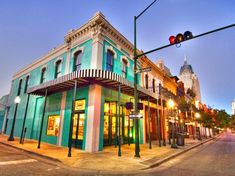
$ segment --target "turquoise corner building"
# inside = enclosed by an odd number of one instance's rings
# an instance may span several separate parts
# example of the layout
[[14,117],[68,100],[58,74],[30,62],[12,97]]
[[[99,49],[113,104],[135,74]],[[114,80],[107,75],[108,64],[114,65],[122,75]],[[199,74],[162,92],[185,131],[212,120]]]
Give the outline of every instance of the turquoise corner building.
[[[133,143],[135,140],[134,135],[135,133],[133,120],[128,118],[130,111],[126,109],[125,103],[133,101],[133,80],[134,78],[133,45],[108,22],[102,13],[98,12],[84,25],[78,29],[72,30],[65,36],[63,44],[55,48],[45,55],[16,73],[13,77],[9,99],[10,110],[7,117],[6,134],[10,134],[14,117],[15,110],[17,110],[15,120],[14,137],[20,137],[24,133],[25,138],[39,140],[41,131],[41,141],[60,146],[68,146],[70,132],[71,130],[72,146],[90,152],[94,152],[102,150],[105,145],[117,145],[118,128],[121,130],[122,144]],[[138,79],[139,89],[139,97],[143,99],[148,96],[156,98],[151,92],[141,86],[141,75],[139,74]],[[140,118],[140,143],[143,143],[143,120]],[[17,106],[14,100],[18,95],[21,100]],[[119,112],[121,120],[119,125],[117,120]],[[117,99],[121,93],[120,100]]]

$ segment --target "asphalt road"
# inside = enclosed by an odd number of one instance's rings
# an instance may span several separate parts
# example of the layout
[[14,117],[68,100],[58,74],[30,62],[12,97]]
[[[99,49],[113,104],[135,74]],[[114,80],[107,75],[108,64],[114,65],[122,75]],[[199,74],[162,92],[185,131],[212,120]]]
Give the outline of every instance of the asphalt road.
[[168,176],[224,176],[235,176],[235,134],[229,133],[224,133],[219,138],[214,141],[208,143],[194,149],[190,151],[155,168],[147,170],[144,174],[139,175],[145,175]]
[[[157,167],[143,171],[136,172],[132,174],[129,173],[128,175],[136,175],[173,176],[231,176],[235,176],[235,134],[228,133],[222,135],[214,141],[209,142],[169,161]],[[32,155],[16,149],[0,144],[0,176],[19,176],[23,175],[26,176],[31,175],[35,176],[42,175],[51,176],[58,175],[62,176],[67,175],[110,175],[112,174],[95,173],[91,171],[89,172],[86,170],[73,169],[65,166],[63,164]],[[115,175],[121,175],[116,173]]]
[[68,176],[83,175],[95,175],[93,174],[88,174],[87,171],[81,171],[77,169],[74,169],[67,167],[60,163],[56,162],[40,157],[39,157],[32,155],[20,150],[0,144],[0,176],[45,176],[56,176],[65,176],[70,175]]

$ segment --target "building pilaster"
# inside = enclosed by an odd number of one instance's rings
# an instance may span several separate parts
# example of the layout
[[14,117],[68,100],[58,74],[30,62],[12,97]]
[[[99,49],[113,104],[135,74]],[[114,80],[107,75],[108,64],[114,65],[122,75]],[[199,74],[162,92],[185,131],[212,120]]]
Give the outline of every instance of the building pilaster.
[[101,86],[94,84],[89,87],[88,112],[87,115],[86,136],[86,141],[85,150],[89,152],[96,152],[99,150],[99,146],[100,124],[101,109],[102,103],[101,105],[102,88]]
[[62,140],[63,128],[64,124],[63,126],[64,120],[65,108],[66,104],[66,100],[67,92],[65,91],[63,92],[62,93],[61,106],[60,110],[61,108],[60,115],[60,119],[59,132],[57,140],[57,145],[60,146],[61,146]]
[[71,53],[71,45],[72,44],[68,43],[67,51],[65,63],[65,75],[68,74],[69,74],[70,68]]
[[102,33],[102,27],[98,25],[98,26],[93,28],[95,28],[93,35],[92,50],[91,65],[91,69],[102,69],[103,53],[103,41],[104,41],[103,37],[101,33]]

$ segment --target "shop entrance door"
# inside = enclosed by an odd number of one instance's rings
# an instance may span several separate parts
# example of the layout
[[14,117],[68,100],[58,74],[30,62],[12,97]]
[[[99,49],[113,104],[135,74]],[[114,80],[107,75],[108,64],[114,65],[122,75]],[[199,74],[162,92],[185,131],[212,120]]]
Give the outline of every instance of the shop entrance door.
[[84,134],[84,125],[85,113],[75,113],[73,117],[73,126],[72,139],[72,143],[73,147],[82,149]]
[[116,140],[116,116],[111,116],[105,115],[104,118],[104,145],[111,145],[115,144]]

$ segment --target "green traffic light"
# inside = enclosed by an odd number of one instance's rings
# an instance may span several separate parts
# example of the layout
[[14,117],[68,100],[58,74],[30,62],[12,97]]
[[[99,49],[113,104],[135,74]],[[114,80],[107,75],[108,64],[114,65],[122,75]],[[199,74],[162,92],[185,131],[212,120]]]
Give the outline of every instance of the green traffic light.
[[184,34],[185,41],[186,40],[188,40],[193,38],[192,32],[188,31],[187,30]]

